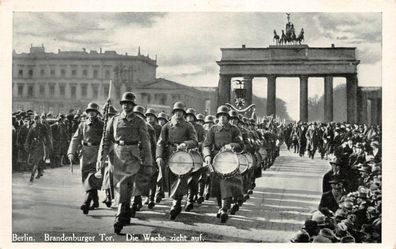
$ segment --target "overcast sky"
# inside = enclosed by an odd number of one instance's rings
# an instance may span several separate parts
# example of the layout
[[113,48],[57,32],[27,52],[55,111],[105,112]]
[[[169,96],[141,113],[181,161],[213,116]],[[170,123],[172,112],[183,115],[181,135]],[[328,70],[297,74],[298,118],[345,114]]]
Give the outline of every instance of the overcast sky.
[[[152,57],[158,55],[158,65],[157,76],[162,77],[191,86],[217,86],[219,69],[216,61],[221,58],[220,47],[240,47],[243,43],[248,47],[266,47],[272,44],[273,30],[281,31],[286,23],[286,13],[266,13],[262,12],[240,13],[233,12],[161,13],[78,13],[14,12],[14,34],[13,47],[18,52],[28,52],[31,43],[36,46],[43,44],[48,52],[57,52],[58,48],[62,50],[100,50],[115,50],[120,53],[136,54],[139,45],[143,54],[148,54]],[[358,67],[359,86],[381,86],[381,39],[382,26],[380,13],[291,13],[291,19],[297,31],[304,27],[305,33],[305,43],[312,47],[328,47],[333,43],[337,46],[350,46],[357,47],[357,58],[361,61]],[[292,118],[298,119],[299,87],[299,79],[279,78],[277,82],[277,96],[286,101],[289,113]],[[323,79],[313,77],[309,82],[309,96],[323,95]],[[266,79],[255,78],[254,83],[254,93],[259,96],[266,96]],[[346,81],[342,78],[335,78],[335,86]]]

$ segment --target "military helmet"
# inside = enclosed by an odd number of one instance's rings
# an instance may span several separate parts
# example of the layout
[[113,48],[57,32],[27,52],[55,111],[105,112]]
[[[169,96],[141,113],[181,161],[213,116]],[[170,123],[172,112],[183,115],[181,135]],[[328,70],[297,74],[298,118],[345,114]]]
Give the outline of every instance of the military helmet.
[[196,110],[193,108],[188,108],[186,111],[186,115],[192,115],[196,120]]
[[156,119],[157,117],[155,110],[152,108],[148,108],[146,111],[145,115],[147,116],[150,115],[154,116]]
[[176,104],[175,102],[173,106],[172,113],[173,113],[177,110],[182,110],[185,114],[186,110],[186,107],[184,103],[182,102],[176,102]]
[[134,94],[135,93],[129,92],[125,92],[122,96],[121,101],[120,99],[120,103],[121,105],[126,102],[131,103],[135,105],[135,98],[136,98]]
[[90,111],[94,111],[98,113],[99,113],[99,105],[95,103],[91,102],[92,103],[89,103],[85,111],[86,112],[88,113]]
[[162,112],[161,111],[158,115],[158,119],[163,119],[167,121],[168,121],[166,113]]
[[229,108],[227,106],[223,105],[222,105],[218,107],[216,117],[218,118],[219,115],[224,114],[229,117],[229,113],[227,112],[229,112]]
[[145,108],[143,106],[137,105],[135,107],[134,105],[133,111],[134,113],[141,114],[143,116],[145,116]]
[[214,123],[215,117],[212,115],[207,115],[204,120],[205,123]]
[[230,110],[229,113],[230,118],[234,118],[239,120],[238,112],[235,110]]
[[204,118],[205,118],[203,114],[200,113],[196,115],[197,121],[201,121],[204,122]]

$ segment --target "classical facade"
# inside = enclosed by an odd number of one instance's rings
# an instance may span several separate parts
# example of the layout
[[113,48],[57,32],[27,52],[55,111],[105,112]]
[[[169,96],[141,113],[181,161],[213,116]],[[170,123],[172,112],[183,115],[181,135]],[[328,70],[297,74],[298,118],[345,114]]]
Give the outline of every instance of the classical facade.
[[210,105],[210,92],[206,92],[161,78],[156,79],[157,60],[140,54],[140,48],[137,55],[119,54],[114,51],[88,51],[84,49],[80,51],[64,51],[58,50],[58,54],[46,52],[44,46],[41,47],[31,47],[29,53],[19,53],[13,52],[13,62],[12,69],[13,80],[12,84],[13,90],[13,111],[30,109],[40,112],[66,113],[71,109],[84,109],[88,102],[104,103],[108,95],[109,81],[112,80],[115,87],[116,95],[120,96],[123,91],[131,90],[137,94],[137,102],[148,107],[153,107],[159,110],[169,111],[169,106],[178,101],[184,101],[189,106],[195,107],[200,112],[204,112]]

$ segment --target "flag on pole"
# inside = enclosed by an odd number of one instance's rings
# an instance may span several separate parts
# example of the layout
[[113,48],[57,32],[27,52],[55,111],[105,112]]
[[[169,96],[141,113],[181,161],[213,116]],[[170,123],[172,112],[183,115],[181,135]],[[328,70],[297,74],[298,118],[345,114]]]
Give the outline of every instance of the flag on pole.
[[110,100],[110,102],[115,103],[116,103],[117,96],[116,91],[116,89],[112,80],[110,80],[109,83],[109,88],[107,100]]

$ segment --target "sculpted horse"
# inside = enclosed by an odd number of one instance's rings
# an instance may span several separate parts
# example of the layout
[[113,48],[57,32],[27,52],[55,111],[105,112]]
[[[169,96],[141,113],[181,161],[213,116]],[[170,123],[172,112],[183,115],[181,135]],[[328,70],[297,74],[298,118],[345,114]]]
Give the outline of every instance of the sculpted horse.
[[297,38],[296,39],[296,40],[301,46],[301,42],[304,41],[304,29],[302,28]]
[[272,31],[274,32],[273,42],[275,39],[276,45],[279,45],[279,42],[280,38],[278,34],[277,36],[276,30]]

